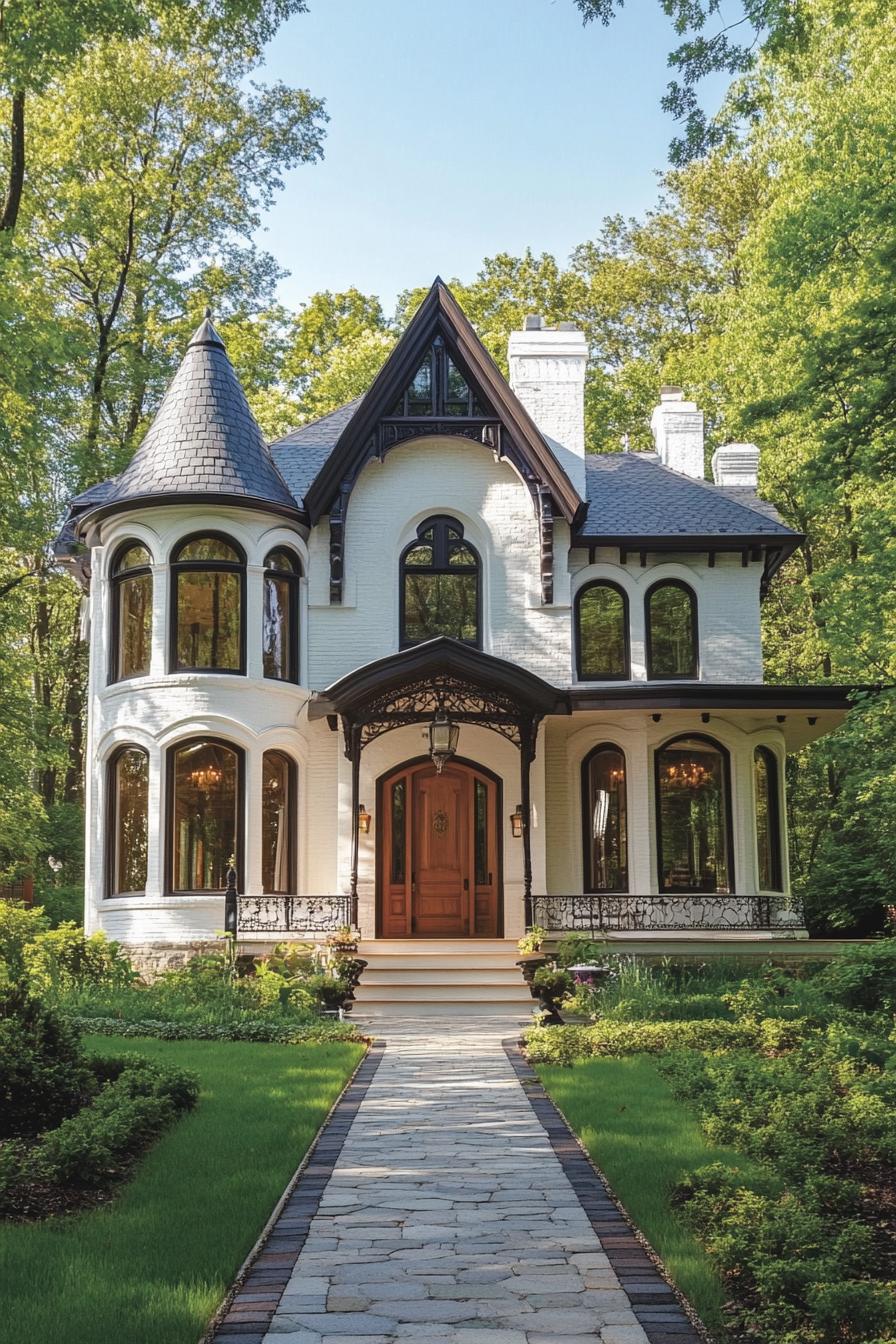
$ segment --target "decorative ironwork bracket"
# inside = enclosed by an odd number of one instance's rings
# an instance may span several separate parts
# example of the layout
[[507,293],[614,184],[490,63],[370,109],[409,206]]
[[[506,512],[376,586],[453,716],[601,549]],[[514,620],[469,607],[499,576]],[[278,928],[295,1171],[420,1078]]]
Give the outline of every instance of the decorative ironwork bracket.
[[342,604],[343,594],[345,521],[351,486],[349,482],[344,482],[340,487],[338,499],[334,504],[329,517],[330,537],[330,603],[336,605]]
[[543,484],[538,484],[536,491],[536,501],[538,512],[540,539],[540,571],[542,604],[549,605],[553,603],[554,593],[554,524],[552,499],[549,489]]

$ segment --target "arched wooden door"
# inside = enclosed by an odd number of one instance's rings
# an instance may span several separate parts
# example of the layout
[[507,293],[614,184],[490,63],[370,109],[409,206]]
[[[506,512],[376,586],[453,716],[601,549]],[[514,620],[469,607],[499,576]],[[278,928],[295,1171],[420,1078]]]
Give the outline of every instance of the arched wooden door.
[[501,786],[491,775],[466,762],[451,760],[438,775],[430,759],[406,764],[380,780],[378,804],[378,935],[384,937],[496,937],[499,933],[500,860],[498,830]]

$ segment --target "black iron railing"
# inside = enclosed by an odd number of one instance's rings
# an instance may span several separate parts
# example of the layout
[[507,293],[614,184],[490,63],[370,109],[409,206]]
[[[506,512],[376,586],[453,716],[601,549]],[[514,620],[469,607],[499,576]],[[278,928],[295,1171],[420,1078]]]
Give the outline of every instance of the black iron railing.
[[785,930],[800,927],[799,920],[776,918],[771,898],[761,895],[678,893],[642,895],[626,894],[533,895],[531,899],[531,923],[552,932],[578,932],[595,935],[605,932],[666,931],[742,931],[775,929]]
[[295,896],[266,895],[258,897],[238,895],[236,899],[237,926],[235,931],[239,933],[308,934],[330,933],[354,923],[351,895]]

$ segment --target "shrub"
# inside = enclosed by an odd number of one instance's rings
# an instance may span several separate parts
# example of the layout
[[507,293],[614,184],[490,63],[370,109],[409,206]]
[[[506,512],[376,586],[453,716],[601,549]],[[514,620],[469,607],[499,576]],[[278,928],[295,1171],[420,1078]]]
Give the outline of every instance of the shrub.
[[74,1111],[95,1089],[94,1079],[82,1060],[77,1034],[71,1025],[29,993],[22,982],[0,987],[0,1138],[32,1135],[55,1124]]
[[882,940],[870,946],[855,946],[829,963],[821,970],[814,982],[819,991],[836,1003],[848,1008],[872,1012],[883,1010],[888,1013],[896,1012],[896,938]]
[[104,933],[98,932],[88,937],[80,927],[72,923],[65,923],[55,929],[41,932],[24,948],[25,971],[33,986],[40,991],[57,994],[72,988],[87,985],[115,987],[131,984],[138,978],[132,964],[122,952],[118,943],[108,940]]
[[686,1021],[619,1023],[601,1021],[591,1026],[572,1025],[530,1029],[525,1035],[528,1058],[534,1063],[567,1065],[576,1060],[598,1055],[621,1056],[640,1053],[663,1054],[671,1050],[689,1048],[713,1051],[749,1045],[755,1041],[755,1029],[749,1025],[712,1019],[701,1021]]
[[335,1039],[361,1039],[353,1026],[346,1022],[316,1018],[309,1022],[288,1022],[245,1016],[241,1019],[223,1023],[200,1021],[137,1019],[126,1021],[112,1017],[69,1014],[68,1019],[77,1030],[98,1035],[175,1040],[251,1041],[265,1043],[296,1044]]
[[30,908],[5,900],[0,902],[0,959],[8,966],[10,979],[18,979],[23,975],[25,968],[25,948],[40,934],[49,929],[49,921],[40,907]]

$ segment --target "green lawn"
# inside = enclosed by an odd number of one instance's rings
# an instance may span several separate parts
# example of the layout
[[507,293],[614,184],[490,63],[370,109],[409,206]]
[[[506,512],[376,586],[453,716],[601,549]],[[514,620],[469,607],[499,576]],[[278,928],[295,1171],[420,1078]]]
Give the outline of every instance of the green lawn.
[[581,1061],[569,1068],[538,1067],[539,1077],[632,1218],[664,1262],[673,1279],[711,1329],[720,1330],[724,1291],[714,1264],[668,1201],[673,1184],[695,1168],[718,1161],[740,1168],[746,1185],[766,1189],[768,1180],[750,1160],[728,1148],[708,1144],[691,1112],[674,1098],[649,1057],[637,1056],[623,1059],[600,1058]]
[[360,1044],[340,1043],[302,1046],[84,1037],[85,1048],[97,1054],[137,1053],[197,1071],[203,1085],[199,1105],[168,1132],[141,1162],[134,1178],[106,1209],[31,1225],[0,1224],[1,1344],[195,1344],[363,1051]]

